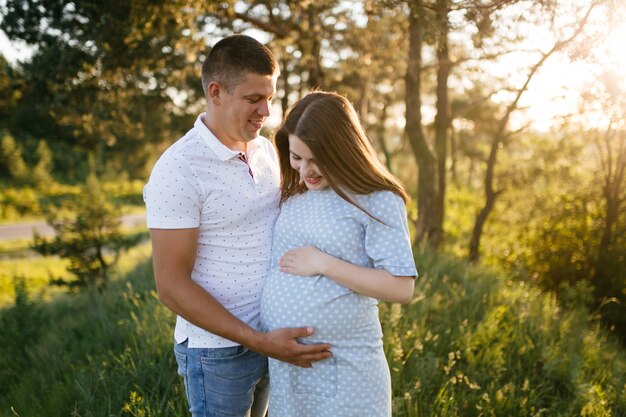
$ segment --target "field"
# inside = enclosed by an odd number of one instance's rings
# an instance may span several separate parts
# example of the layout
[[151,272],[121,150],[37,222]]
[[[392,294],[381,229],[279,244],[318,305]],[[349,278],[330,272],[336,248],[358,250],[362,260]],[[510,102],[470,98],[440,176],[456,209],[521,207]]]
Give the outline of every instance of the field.
[[[510,279],[467,265],[457,259],[416,251],[416,259],[422,273],[412,302],[405,306],[381,303],[380,310],[387,356],[392,374],[395,416],[626,416],[626,354],[586,311],[560,309],[554,297]],[[153,283],[149,244],[145,243],[128,252],[121,260],[114,281],[102,292],[58,293],[42,297],[24,279],[26,289],[18,284],[14,300],[1,311],[0,322],[3,343],[0,352],[0,416],[176,416],[185,415],[184,389],[175,371],[175,363],[171,350],[174,317],[157,299]]]
[[[114,2],[115,7],[102,7],[102,1],[55,2],[0,0],[0,225],[46,220],[57,232],[54,240],[0,241],[0,416],[187,416],[188,412],[172,351],[174,315],[157,300],[146,230],[120,232],[118,218],[146,210],[142,193],[158,158],[200,119],[226,147],[241,139],[244,110],[264,124],[259,133],[272,141],[293,106],[313,90],[333,91],[348,99],[355,111],[348,123],[315,123],[306,133],[318,172],[336,189],[359,193],[379,186],[364,185],[348,157],[364,147],[341,144],[343,128],[363,129],[381,163],[402,183],[410,197],[407,212],[419,277],[411,303],[378,305],[393,386],[394,417],[592,417],[626,417],[626,59],[626,0],[534,1],[316,1]],[[250,52],[231,57],[236,66],[213,74],[211,52],[219,38],[237,33],[249,34],[272,51],[281,74],[272,78],[272,93],[255,99],[218,89],[235,100],[211,100],[207,88],[213,82],[234,91],[249,80],[238,72],[262,67]],[[211,194],[206,185],[190,180],[198,195]],[[316,134],[316,127],[331,128],[333,135]]]

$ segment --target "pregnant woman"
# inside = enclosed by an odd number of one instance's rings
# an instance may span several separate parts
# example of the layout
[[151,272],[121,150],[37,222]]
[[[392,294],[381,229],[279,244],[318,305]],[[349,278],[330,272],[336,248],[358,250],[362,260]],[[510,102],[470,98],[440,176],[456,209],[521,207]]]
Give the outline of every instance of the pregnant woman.
[[406,217],[406,194],[398,180],[387,171],[377,158],[351,104],[343,97],[333,93],[317,91],[309,94],[294,105],[275,137],[281,168],[281,213],[275,226],[270,273],[264,287],[261,304],[261,323],[267,331],[283,327],[313,326],[315,335],[300,341],[307,344],[321,342],[332,344],[332,357],[304,368],[270,359],[270,417],[284,417],[391,416],[391,392],[389,371],[384,354],[377,304],[379,300],[406,303],[412,296],[416,271],[410,243]]

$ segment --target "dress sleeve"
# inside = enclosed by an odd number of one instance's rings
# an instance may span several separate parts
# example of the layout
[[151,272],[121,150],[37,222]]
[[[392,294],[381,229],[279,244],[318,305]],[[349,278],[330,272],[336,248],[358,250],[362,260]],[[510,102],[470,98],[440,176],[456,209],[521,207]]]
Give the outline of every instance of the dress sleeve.
[[417,277],[417,273],[410,240],[405,204],[401,197],[391,192],[386,191],[373,194],[366,208],[376,219],[369,217],[365,232],[365,251],[372,260],[374,268],[384,269],[395,276],[412,276]]
[[196,177],[188,164],[176,157],[165,155],[155,164],[148,183],[144,186],[143,196],[146,207],[148,228],[165,229],[191,228],[200,227],[201,198],[202,192],[197,184]]

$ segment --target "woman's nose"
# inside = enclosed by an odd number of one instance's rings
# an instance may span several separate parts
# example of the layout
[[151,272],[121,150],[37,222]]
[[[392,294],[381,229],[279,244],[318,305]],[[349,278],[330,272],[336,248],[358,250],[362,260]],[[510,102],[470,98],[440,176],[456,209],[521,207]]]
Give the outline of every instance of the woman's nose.
[[299,170],[301,175],[304,176],[309,173],[310,169],[310,165],[304,162],[302,162]]

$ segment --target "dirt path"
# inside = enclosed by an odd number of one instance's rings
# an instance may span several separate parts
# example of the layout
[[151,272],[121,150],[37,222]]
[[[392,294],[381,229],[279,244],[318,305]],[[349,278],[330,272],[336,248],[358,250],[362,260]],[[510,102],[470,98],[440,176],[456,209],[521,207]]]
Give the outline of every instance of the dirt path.
[[[44,236],[49,236],[54,234],[54,230],[45,222],[41,221],[42,222],[21,223],[6,225],[0,225],[0,241],[6,240],[27,238],[31,238],[35,231]],[[128,227],[134,227],[140,225],[145,225],[145,213],[135,214],[126,215],[121,218],[123,226]]]

